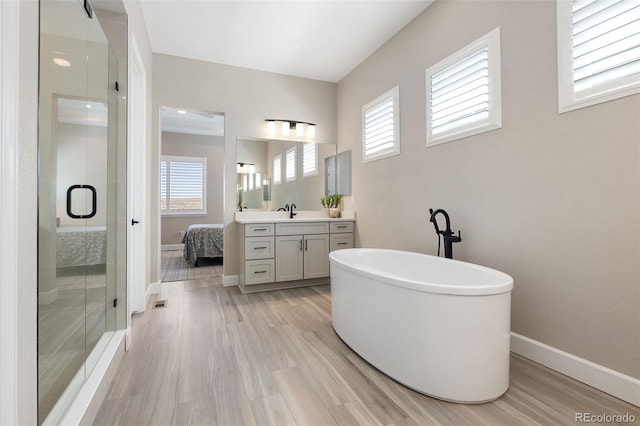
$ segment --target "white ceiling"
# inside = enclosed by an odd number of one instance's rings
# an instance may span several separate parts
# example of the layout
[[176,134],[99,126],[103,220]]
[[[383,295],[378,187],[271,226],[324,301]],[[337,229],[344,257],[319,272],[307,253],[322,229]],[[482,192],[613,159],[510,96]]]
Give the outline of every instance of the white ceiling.
[[332,82],[340,80],[426,8],[434,0],[292,0],[284,1],[262,0],[140,0],[153,51],[159,53]]

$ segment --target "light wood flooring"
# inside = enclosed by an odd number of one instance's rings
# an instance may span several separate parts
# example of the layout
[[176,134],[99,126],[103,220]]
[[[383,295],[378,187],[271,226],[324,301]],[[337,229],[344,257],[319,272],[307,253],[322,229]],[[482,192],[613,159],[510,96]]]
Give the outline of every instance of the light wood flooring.
[[147,309],[143,315],[134,319],[132,348],[125,356],[94,424],[99,425],[390,425],[405,426],[441,424],[452,425],[552,425],[575,424],[575,412],[618,414],[631,413],[640,423],[640,409],[516,355],[511,357],[511,381],[509,391],[497,401],[478,405],[465,405],[443,402],[405,388],[371,366],[343,343],[331,327],[329,285],[243,295],[235,287],[223,288],[218,279],[176,282],[162,295],[168,302],[165,308]]

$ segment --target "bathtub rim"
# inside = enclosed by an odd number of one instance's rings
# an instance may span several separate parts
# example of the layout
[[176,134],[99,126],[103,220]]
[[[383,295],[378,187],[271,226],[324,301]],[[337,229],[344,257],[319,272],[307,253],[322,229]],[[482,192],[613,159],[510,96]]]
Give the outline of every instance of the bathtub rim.
[[[358,275],[393,286],[429,293],[448,295],[469,296],[487,296],[511,292],[513,288],[513,278],[509,275],[498,270],[477,264],[420,253],[401,250],[377,248],[352,248],[333,251],[328,254],[331,265],[335,265]],[[433,259],[437,262],[452,262],[471,269],[475,269],[496,276],[497,284],[478,286],[461,286],[453,284],[438,284],[413,280],[390,274],[386,274],[379,270],[370,270],[352,266],[341,259],[347,253],[355,252],[402,253]]]

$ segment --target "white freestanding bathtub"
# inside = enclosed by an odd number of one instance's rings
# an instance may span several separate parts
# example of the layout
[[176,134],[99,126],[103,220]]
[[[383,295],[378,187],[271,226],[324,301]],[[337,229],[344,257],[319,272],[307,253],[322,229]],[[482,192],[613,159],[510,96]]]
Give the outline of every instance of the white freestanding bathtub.
[[359,248],[334,251],[329,254],[331,267],[332,320],[334,329],[346,344],[375,367],[399,382],[421,393],[447,401],[463,403],[483,403],[499,398],[509,387],[510,325],[510,305],[513,280],[509,275],[489,268],[459,261],[415,253],[392,250]]

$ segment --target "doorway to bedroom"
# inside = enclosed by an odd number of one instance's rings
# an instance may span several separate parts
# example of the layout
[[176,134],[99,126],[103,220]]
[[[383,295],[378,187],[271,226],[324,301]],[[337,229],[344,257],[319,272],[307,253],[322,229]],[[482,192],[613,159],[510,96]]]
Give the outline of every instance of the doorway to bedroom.
[[223,251],[223,226],[224,130],[224,114],[190,110],[185,108],[161,107],[160,112],[161,141],[160,164],[160,233],[161,255],[161,282],[167,282],[222,277]]

